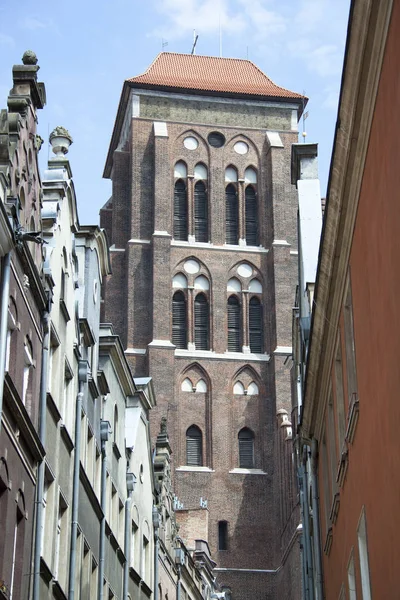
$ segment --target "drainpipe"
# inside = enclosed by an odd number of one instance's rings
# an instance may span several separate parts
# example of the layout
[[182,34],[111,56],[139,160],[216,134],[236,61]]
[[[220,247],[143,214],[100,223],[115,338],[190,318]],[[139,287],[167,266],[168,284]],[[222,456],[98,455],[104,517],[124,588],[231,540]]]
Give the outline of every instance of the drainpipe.
[[101,451],[102,460],[101,477],[101,501],[102,517],[100,525],[99,561],[98,599],[103,600],[104,592],[104,583],[105,541],[106,506],[106,475],[107,471],[106,469],[107,465],[106,456],[106,443],[108,440],[111,429],[110,422],[108,421],[101,420],[100,425]]
[[181,567],[182,566],[178,565],[178,575],[176,589],[176,600],[180,600],[181,594]]
[[1,431],[1,422],[3,399],[6,355],[7,339],[8,325],[8,310],[11,262],[11,251],[3,257],[3,265],[1,281],[1,303],[0,326],[0,433]]
[[301,501],[303,525],[304,553],[303,555],[305,564],[306,586],[307,594],[306,598],[310,600],[314,600],[314,580],[313,565],[311,545],[310,525],[309,521],[310,515],[308,489],[308,479],[307,466],[308,454],[307,447],[304,447],[303,452],[302,463],[299,468],[301,492]]
[[316,586],[316,596],[317,600],[323,600],[323,586],[322,565],[321,542],[320,524],[319,505],[318,478],[317,469],[318,471],[318,445],[317,440],[313,437],[311,447],[311,477],[312,499],[314,542],[314,549],[316,573],[315,572]]
[[160,515],[158,510],[155,505],[153,507],[152,518],[153,522],[154,534],[154,585],[153,600],[159,600],[159,590],[158,585],[159,581],[159,535]]
[[[38,466],[38,471],[36,495],[36,511],[35,534],[34,548],[33,589],[33,600],[39,600],[40,576],[41,543],[43,523],[43,501],[44,489],[45,461],[44,458]],[[42,321],[44,334],[42,349],[41,376],[40,385],[39,410],[39,438],[44,448],[46,444],[46,422],[47,400],[48,366],[50,334],[50,312],[49,307],[44,313]]]
[[123,578],[123,600],[128,600],[129,588],[129,572],[131,559],[130,555],[131,543],[131,514],[132,494],[134,490],[136,479],[135,475],[132,473],[126,473],[127,494],[127,498],[125,502],[125,524],[124,547],[125,560]]
[[81,435],[82,401],[83,401],[84,387],[87,382],[88,374],[88,362],[80,359],[78,369],[78,373],[79,391],[76,398],[75,433],[74,440],[75,445],[74,458],[73,488],[72,503],[71,528],[70,567],[69,569],[68,600],[74,600],[75,594],[75,581],[76,559],[77,538],[78,524],[79,492],[80,469]]

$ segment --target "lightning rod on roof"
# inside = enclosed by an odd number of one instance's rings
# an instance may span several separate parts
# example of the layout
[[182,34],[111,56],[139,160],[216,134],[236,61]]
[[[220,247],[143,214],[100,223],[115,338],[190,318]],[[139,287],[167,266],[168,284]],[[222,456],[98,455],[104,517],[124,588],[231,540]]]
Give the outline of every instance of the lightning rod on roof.
[[221,17],[219,12],[219,56],[222,57],[222,36],[221,21]]
[[306,131],[305,130],[305,122],[309,115],[309,111],[305,112],[305,91],[303,91],[303,132],[302,130],[303,141],[305,144],[305,139],[307,135]]
[[193,30],[193,44],[192,48],[191,55],[193,55],[195,54],[195,50],[198,39],[199,36],[196,34],[196,30]]

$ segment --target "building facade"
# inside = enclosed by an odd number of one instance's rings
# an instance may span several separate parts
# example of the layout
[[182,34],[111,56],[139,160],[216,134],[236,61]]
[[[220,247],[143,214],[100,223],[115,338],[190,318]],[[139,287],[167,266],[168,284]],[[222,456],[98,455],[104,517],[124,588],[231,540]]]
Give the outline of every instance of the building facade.
[[400,2],[353,0],[351,9],[336,133],[329,182],[314,298],[311,328],[305,365],[304,398],[300,424],[303,443],[310,458],[310,496],[319,500],[312,512],[312,530],[317,534],[310,548],[316,594],[306,598],[345,599],[394,598],[398,596],[397,567],[399,560],[397,538],[400,528],[397,507],[400,490],[398,462],[399,446],[397,431],[399,372],[397,365],[398,335],[396,257],[398,246],[399,213],[396,196],[399,183],[398,160],[398,123],[392,120],[390,107],[396,104],[400,92],[397,80],[399,58]]
[[291,354],[291,311],[297,276],[296,194],[291,184],[291,145],[297,141],[297,124],[305,98],[276,85],[250,61],[161,53],[143,75],[125,81],[104,174],[112,180],[112,196],[101,212],[101,225],[106,228],[110,242],[113,274],[105,289],[105,321],[112,320],[125,345],[125,354],[134,373],[152,376],[158,399],[152,433],[154,441],[160,417],[166,417],[172,449],[172,469],[177,508],[184,511],[208,507],[208,539],[221,584],[237,597],[299,598],[300,589],[290,583],[298,577],[297,510],[295,494],[286,502],[288,463],[290,459],[290,372],[285,362]]

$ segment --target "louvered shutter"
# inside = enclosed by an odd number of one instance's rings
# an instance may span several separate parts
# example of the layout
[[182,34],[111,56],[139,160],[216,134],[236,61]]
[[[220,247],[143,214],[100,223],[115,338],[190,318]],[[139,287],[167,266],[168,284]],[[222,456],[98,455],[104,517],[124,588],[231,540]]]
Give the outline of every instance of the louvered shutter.
[[194,305],[195,311],[195,346],[196,350],[209,350],[209,309],[207,300],[204,294],[198,294],[195,299]]
[[254,468],[254,436],[252,432],[248,429],[244,429],[239,432],[239,468]]
[[203,181],[198,181],[195,185],[194,195],[195,207],[194,205],[195,219],[195,240],[199,242],[208,242],[208,206],[206,188]]
[[237,192],[235,186],[230,183],[226,188],[225,192],[226,208],[226,243],[231,244],[238,245],[238,203]]
[[178,349],[187,349],[187,332],[186,301],[183,292],[176,292],[173,297],[172,304],[172,342]]
[[228,351],[236,352],[240,352],[240,305],[238,299],[234,296],[229,296],[227,306],[228,328]]
[[258,353],[262,353],[262,307],[259,299],[255,297],[250,299],[249,308],[249,326],[250,348],[251,352]]
[[187,241],[188,237],[187,193],[184,181],[179,180],[175,183],[174,194],[174,239],[182,241]]
[[202,435],[200,430],[197,426],[192,426],[187,430],[186,435],[186,464],[189,466],[202,466]]
[[246,241],[247,245],[257,245],[258,241],[257,220],[257,201],[255,191],[252,186],[247,186],[245,193],[245,208],[246,214],[245,218],[246,234]]

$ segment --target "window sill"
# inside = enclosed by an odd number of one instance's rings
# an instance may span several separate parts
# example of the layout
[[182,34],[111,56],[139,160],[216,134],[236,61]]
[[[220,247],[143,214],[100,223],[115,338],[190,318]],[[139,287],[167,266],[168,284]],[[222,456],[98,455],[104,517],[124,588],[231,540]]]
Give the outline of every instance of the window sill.
[[120,451],[119,450],[118,446],[114,441],[112,447],[113,449],[113,453],[115,457],[116,457],[118,461],[121,457],[122,456]]
[[197,242],[181,241],[172,239],[171,246],[176,247],[184,247],[201,248],[205,248],[210,250],[230,252],[236,252],[261,253],[268,253],[268,249],[261,246],[248,246],[224,244],[225,245],[215,245],[211,242]]
[[239,468],[235,468],[229,471],[230,474],[235,474],[248,475],[246,474],[255,475],[267,475],[269,474],[260,469],[253,469]]
[[176,471],[181,472],[206,472],[211,473],[216,471],[208,467],[200,466],[180,466],[175,469]]
[[238,352],[233,352],[217,353],[212,350],[205,351],[197,350],[176,349],[175,352],[175,356],[184,358],[188,357],[193,358],[207,358],[211,360],[229,360],[244,361],[248,362],[252,361],[257,362],[269,362],[271,357],[267,354],[244,353]]

